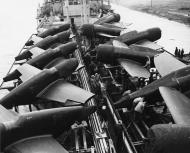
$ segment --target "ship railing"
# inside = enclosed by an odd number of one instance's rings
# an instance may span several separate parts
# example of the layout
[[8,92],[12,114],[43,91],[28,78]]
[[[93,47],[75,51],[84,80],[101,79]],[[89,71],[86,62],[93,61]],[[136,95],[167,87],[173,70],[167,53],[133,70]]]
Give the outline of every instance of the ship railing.
[[[12,70],[14,66],[15,65],[19,64],[15,61],[17,60],[14,60],[8,71],[5,76],[7,76]],[[3,87],[4,82],[5,83],[3,79],[0,85],[0,90],[3,89],[9,89],[9,87],[5,88],[7,87]],[[21,54],[23,50],[27,49],[27,46],[24,44],[18,54],[19,56],[20,52]],[[32,34],[27,41],[31,40],[31,38],[34,37],[32,36],[36,34]],[[15,85],[14,84],[14,86],[15,86]]]

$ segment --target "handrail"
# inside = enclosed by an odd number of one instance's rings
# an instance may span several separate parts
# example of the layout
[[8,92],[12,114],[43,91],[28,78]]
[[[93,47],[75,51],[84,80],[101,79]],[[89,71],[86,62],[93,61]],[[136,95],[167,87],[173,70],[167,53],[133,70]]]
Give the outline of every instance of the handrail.
[[[16,60],[14,60],[14,61],[6,74],[6,76],[9,74],[16,62]],[[19,51],[18,55],[23,51],[26,45],[24,44],[20,51]],[[32,37],[34,34],[32,34],[27,41],[29,41]],[[0,85],[1,88],[4,82],[4,80],[3,80]]]

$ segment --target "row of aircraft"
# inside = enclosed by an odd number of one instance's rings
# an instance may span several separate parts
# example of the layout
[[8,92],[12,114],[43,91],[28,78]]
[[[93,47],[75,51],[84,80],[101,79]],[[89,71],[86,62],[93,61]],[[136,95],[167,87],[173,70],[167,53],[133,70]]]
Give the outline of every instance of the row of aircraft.
[[[146,139],[143,139],[144,149],[136,147],[132,142],[131,147],[134,152],[159,153],[188,153],[190,141],[189,142],[190,130],[190,108],[189,89],[190,75],[189,66],[178,59],[153,42],[161,38],[161,30],[158,28],[152,28],[141,32],[133,31],[124,31],[127,29],[119,25],[119,14],[112,13],[104,16],[92,24],[84,24],[77,28],[77,33],[74,32],[72,23],[65,23],[60,26],[52,27],[47,30],[32,37],[25,45],[29,47],[15,58],[16,62],[20,62],[22,64],[3,78],[4,82],[18,80],[17,85],[6,95],[0,100],[0,145],[1,151],[7,153],[20,152],[24,153],[41,152],[51,153],[56,152],[69,152],[55,139],[77,121],[81,121],[89,119],[88,117],[98,109],[101,113],[103,120],[109,121],[109,116],[105,117],[104,113],[107,109],[112,110],[111,115],[120,121],[120,125],[125,134],[132,133],[129,128],[131,124],[136,125],[135,121],[129,123],[130,119],[129,120],[121,115],[132,114],[136,112],[142,116],[145,111],[156,106],[156,101],[161,101],[163,106],[167,108],[170,113],[172,118],[168,124],[163,123],[155,124],[145,117],[140,120],[150,121],[149,127],[146,133]],[[156,75],[160,77],[139,88],[138,85],[127,94],[123,94],[124,86],[121,82],[127,79],[131,82],[131,79],[138,78],[149,79],[151,76],[150,68],[156,69]],[[93,72],[89,74],[89,78],[100,76],[93,80],[95,84],[90,83],[94,90],[88,91],[70,81],[73,76],[75,77],[83,69]],[[21,114],[11,109],[21,105],[29,105],[33,107],[39,107],[43,109]],[[82,52],[83,64],[75,55],[77,50],[82,51],[80,47],[87,43],[87,50]],[[109,136],[113,138],[115,151],[120,152],[119,141],[115,141],[115,136]],[[88,105],[88,101],[93,98],[97,99],[98,103],[92,106]],[[116,79],[116,73],[125,71],[124,79],[119,76]],[[116,95],[111,91],[117,88]],[[139,96],[143,98],[144,103],[139,100]],[[54,108],[48,103],[55,103]],[[124,142],[121,143],[125,145],[130,142]],[[107,105],[109,100],[112,105]],[[141,125],[138,132],[141,133]],[[104,100],[100,104],[100,99]],[[81,42],[78,38],[83,40]],[[125,152],[126,150],[120,151]]]

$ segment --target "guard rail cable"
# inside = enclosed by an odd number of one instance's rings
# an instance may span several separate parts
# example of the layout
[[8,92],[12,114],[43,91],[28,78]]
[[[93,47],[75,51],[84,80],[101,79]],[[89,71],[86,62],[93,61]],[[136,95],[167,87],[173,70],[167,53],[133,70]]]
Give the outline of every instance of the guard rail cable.
[[[16,62],[16,60],[14,60],[14,61],[6,74],[6,76],[9,74]],[[19,52],[18,55],[21,54],[24,49],[26,49],[26,46],[25,43]],[[3,79],[0,85],[0,87],[2,87],[4,83],[4,81]],[[32,34],[27,41],[31,40],[32,36],[36,34]]]

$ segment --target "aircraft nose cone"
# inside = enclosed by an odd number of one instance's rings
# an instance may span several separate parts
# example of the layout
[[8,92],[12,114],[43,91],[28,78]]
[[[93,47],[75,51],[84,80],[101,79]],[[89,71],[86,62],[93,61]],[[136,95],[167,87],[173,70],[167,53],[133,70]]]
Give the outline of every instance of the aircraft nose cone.
[[69,42],[69,43],[61,45],[62,46],[57,47],[58,50],[60,50],[62,55],[65,56],[66,56],[71,53],[74,52],[77,47],[77,43],[75,42]]
[[90,114],[94,113],[97,109],[97,106],[88,106],[86,109],[86,114]]
[[70,30],[66,30],[68,31],[64,31],[59,33],[55,35],[57,38],[58,42],[62,42],[69,41],[69,39],[71,32]]
[[80,31],[82,35],[89,36],[95,33],[94,30],[94,25],[92,24],[84,24],[80,27]]
[[113,14],[114,16],[113,22],[119,22],[121,18],[120,15],[121,14]]
[[156,27],[157,28],[154,28],[148,29],[148,37],[150,38],[147,38],[151,41],[155,41],[161,38],[161,29]]
[[76,58],[72,58],[70,59],[64,59],[63,62],[62,62],[54,67],[58,70],[58,72],[60,77],[65,77],[65,78],[69,76],[71,74],[72,74],[73,71],[77,68],[78,64],[78,60]]
[[97,110],[97,106],[86,106],[88,107],[84,107],[82,112],[81,115],[81,120],[87,119],[86,118]]
[[96,55],[97,60],[102,62],[105,63],[112,63],[114,59],[114,55],[113,46],[109,45],[99,45],[96,49],[97,53],[97,57]]

